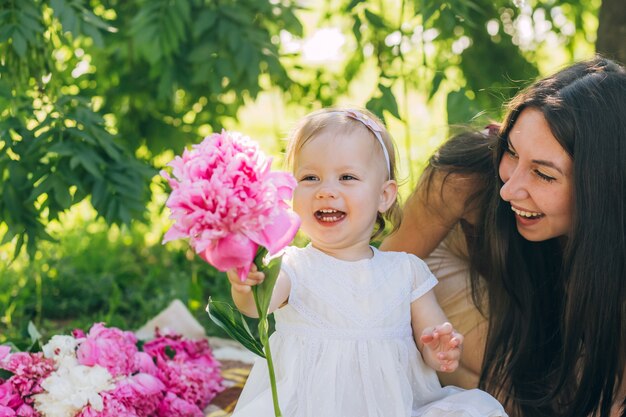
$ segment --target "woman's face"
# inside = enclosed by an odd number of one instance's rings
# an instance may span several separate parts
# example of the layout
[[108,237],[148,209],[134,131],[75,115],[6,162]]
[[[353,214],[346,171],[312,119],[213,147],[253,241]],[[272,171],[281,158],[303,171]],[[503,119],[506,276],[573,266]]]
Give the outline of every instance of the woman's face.
[[518,231],[528,241],[541,241],[570,234],[572,225],[573,199],[573,160],[553,135],[543,114],[538,109],[528,108],[521,113],[510,132],[508,139],[508,149],[502,157],[499,168],[499,174],[504,184],[500,191],[501,198],[510,204],[515,217]]

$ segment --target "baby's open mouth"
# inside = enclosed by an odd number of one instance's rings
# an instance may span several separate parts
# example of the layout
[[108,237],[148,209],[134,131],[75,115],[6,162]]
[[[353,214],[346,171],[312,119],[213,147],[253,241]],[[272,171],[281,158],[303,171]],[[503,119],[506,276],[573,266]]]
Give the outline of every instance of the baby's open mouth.
[[338,221],[342,219],[346,216],[345,212],[337,210],[331,209],[321,209],[314,213],[315,217],[320,221],[325,222],[334,222]]
[[529,218],[537,218],[542,217],[545,215],[543,213],[535,212],[531,212],[520,210],[512,206],[511,207],[512,211],[513,211],[518,215],[522,217]]

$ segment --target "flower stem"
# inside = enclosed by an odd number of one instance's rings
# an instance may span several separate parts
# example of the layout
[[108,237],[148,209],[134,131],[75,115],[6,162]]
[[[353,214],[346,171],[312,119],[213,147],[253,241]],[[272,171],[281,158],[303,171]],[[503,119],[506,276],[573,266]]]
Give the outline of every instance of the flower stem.
[[283,417],[279,406],[277,393],[276,380],[270,346],[268,334],[268,321],[265,316],[259,323],[258,330],[259,328],[259,336],[263,345],[269,372],[270,384],[275,414],[276,417]]
[[270,381],[275,417],[283,417],[279,406],[274,368],[271,353],[269,339],[269,323],[267,317],[267,311],[264,311],[260,308],[258,296],[258,287],[254,286],[252,289],[255,302],[259,316],[258,330],[259,334],[259,338],[263,347],[268,367]]

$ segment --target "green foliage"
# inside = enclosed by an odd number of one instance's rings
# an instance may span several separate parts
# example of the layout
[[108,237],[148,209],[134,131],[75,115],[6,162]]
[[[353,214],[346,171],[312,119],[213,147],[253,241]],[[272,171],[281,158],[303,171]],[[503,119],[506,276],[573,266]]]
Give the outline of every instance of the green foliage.
[[209,334],[224,335],[217,327],[211,324],[204,309],[208,297],[225,300],[230,298],[230,287],[224,274],[215,270],[187,249],[185,245],[177,246],[146,242],[146,226],[137,225],[130,229],[108,228],[103,220],[90,220],[85,222],[79,222],[65,232],[57,244],[42,243],[39,254],[30,260],[20,257],[10,269],[4,263],[0,268],[0,343],[12,341],[24,348],[30,345],[28,322],[34,321],[47,339],[53,334],[79,328],[87,329],[95,322],[103,321],[110,325],[130,330],[138,328],[166,307],[176,297],[184,302]]
[[[390,92],[391,87],[398,84],[406,84],[403,91],[415,90],[426,92],[430,99],[446,85],[448,90],[455,85],[471,93],[475,108],[485,109],[489,117],[499,117],[502,102],[514,94],[515,90],[510,88],[512,80],[532,80],[539,74],[535,64],[531,64],[533,56],[532,52],[524,51],[514,44],[515,33],[509,27],[512,21],[522,13],[509,1],[451,1],[441,2],[416,0],[391,3],[386,2],[373,5],[369,2],[345,2],[339,9],[354,21],[352,33],[357,46],[350,60],[364,59],[363,51],[370,49],[379,71],[379,94],[368,103],[368,107],[382,116],[382,108],[398,119],[408,118],[410,114],[398,114],[397,101],[406,101],[406,96],[396,100]],[[559,6],[557,2],[549,5],[534,4],[535,11],[542,8],[549,17],[552,8]],[[461,118],[456,114],[449,115],[449,120],[471,122],[472,118]],[[490,23],[500,27],[495,35],[488,34],[487,27]]]
[[[341,95],[348,95],[355,85],[369,92],[365,99],[366,107],[390,124],[397,120],[404,127],[404,147],[407,151],[408,166],[414,166],[410,150],[416,135],[416,126],[430,121],[417,119],[412,103],[423,102],[447,112],[447,124],[470,124],[478,127],[501,118],[504,103],[539,74],[538,64],[543,54],[565,63],[575,58],[576,44],[581,43],[580,34],[586,30],[580,17],[585,12],[596,13],[599,4],[595,2],[567,2],[560,0],[550,2],[501,0],[453,0],[449,1],[415,0],[383,1],[342,0],[324,3],[317,27],[333,26],[341,28],[346,37],[345,57],[340,63],[329,66],[304,66],[299,61],[288,67],[290,76],[302,82],[292,85],[289,95],[315,107],[335,104]],[[548,38],[559,47],[543,45]],[[579,32],[570,30],[574,22]],[[557,53],[570,54],[565,59]],[[522,33],[525,26],[529,33]]]
[[150,179],[159,167],[153,158],[168,149],[178,153],[187,144],[237,118],[239,109],[265,91],[279,91],[286,102],[309,109],[335,104],[366,79],[364,105],[382,117],[399,120],[404,127],[406,148],[413,137],[411,95],[432,101],[445,97],[448,122],[481,124],[500,117],[502,103],[537,74],[542,39],[523,43],[516,21],[549,28],[539,34],[556,37],[572,58],[580,36],[567,25],[586,31],[582,15],[597,11],[598,2],[483,0],[382,0],[375,2],[352,0],[318,2],[315,27],[331,26],[340,28],[347,38],[342,61],[331,65],[304,62],[300,50],[292,52],[280,42],[286,34],[298,41],[308,35],[299,18],[313,11],[301,9],[290,1],[256,0],[26,0],[1,2],[0,15],[0,226],[3,242],[13,241],[18,252],[25,243],[29,254],[34,256],[37,240],[51,239],[46,226],[62,212],[87,197],[99,214],[110,224],[125,224],[144,219]]
[[45,230],[46,221],[57,219],[59,214],[90,195],[93,206],[109,223],[130,223],[131,219],[142,216],[148,194],[145,183],[155,172],[131,156],[115,143],[112,136],[103,126],[102,118],[97,114],[87,110],[83,98],[64,96],[57,100],[54,111],[48,114],[39,123],[8,114],[0,122],[0,135],[3,139],[3,151],[0,155],[0,170],[3,180],[0,184],[0,212],[8,230],[4,237],[3,244],[17,236],[16,254],[20,251],[25,236],[28,244],[28,253],[34,256],[36,239],[51,239]]
[[197,140],[198,128],[210,126],[212,130],[221,129],[224,118],[233,118],[246,99],[254,99],[263,88],[261,83],[263,79],[284,89],[291,82],[280,62],[276,37],[282,29],[300,34],[302,29],[291,8],[268,1],[247,0],[222,2],[195,0],[137,0],[124,2],[115,8],[116,18],[113,22],[119,32],[106,36],[105,41],[110,47],[105,50],[98,67],[105,71],[93,76],[104,98],[103,111],[114,115],[121,135],[131,139],[135,146],[145,143],[154,154],[166,149],[181,150],[184,145]]
[[100,216],[110,224],[130,224],[131,220],[143,220],[149,196],[149,182],[156,172],[149,158],[167,149],[179,151],[188,143],[197,141],[200,129],[220,129],[224,118],[233,118],[246,99],[255,98],[262,89],[261,79],[286,90],[290,81],[280,61],[276,37],[282,29],[301,36],[302,29],[290,6],[268,1],[152,0],[104,1],[68,0],[25,0],[17,2],[2,2],[0,13],[0,227],[2,242],[14,242],[17,255],[25,242],[30,256],[35,254],[37,240],[52,240],[45,228],[62,212],[87,197]]

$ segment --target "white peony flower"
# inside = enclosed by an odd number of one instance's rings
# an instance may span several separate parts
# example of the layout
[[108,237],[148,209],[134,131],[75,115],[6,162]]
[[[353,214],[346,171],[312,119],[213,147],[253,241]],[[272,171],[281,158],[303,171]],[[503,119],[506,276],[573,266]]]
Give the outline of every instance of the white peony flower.
[[36,410],[46,417],[72,417],[82,410],[85,406],[89,405],[95,410],[100,412],[103,408],[103,403],[99,393],[114,388],[112,376],[107,369],[97,365],[91,366],[78,365],[75,358],[65,357],[60,363],[60,367],[41,382],[44,392],[33,396]]
[[54,335],[42,348],[45,357],[54,359],[57,363],[65,357],[71,357],[76,358],[76,349],[79,343],[79,341],[72,336]]

